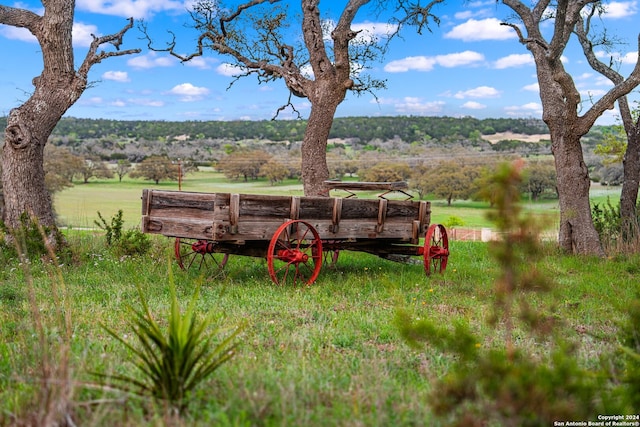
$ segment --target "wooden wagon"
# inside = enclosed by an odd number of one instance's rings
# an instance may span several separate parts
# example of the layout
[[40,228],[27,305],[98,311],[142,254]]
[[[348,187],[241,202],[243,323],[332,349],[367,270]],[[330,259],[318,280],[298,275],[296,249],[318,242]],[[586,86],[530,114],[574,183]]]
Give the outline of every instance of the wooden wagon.
[[335,263],[341,250],[365,252],[396,261],[408,261],[414,256],[421,257],[427,275],[445,270],[449,253],[446,229],[441,225],[430,225],[430,203],[426,201],[390,200],[384,197],[389,190],[379,186],[387,191],[376,199],[360,199],[352,197],[318,197],[172,191],[144,189],[142,197],[142,228],[144,233],[153,233],[175,238],[175,253],[179,266],[184,269],[210,267],[223,269],[230,254],[266,258],[270,277],[276,283],[314,283],[324,262]]

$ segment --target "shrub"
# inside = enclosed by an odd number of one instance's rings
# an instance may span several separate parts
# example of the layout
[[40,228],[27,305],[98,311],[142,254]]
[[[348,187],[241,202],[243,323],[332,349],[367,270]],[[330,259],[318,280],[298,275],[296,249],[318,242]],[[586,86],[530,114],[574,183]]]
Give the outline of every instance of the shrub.
[[128,256],[143,255],[147,253],[151,246],[151,242],[149,236],[141,232],[139,229],[135,228],[123,231],[124,222],[123,217],[123,211],[121,209],[111,218],[110,223],[106,221],[99,211],[97,213],[101,222],[97,220],[93,221],[97,226],[105,231],[105,237],[107,246],[111,247],[118,256]]
[[111,246],[114,241],[118,241],[122,235],[122,231],[124,223],[122,210],[118,210],[118,211],[111,219],[110,223],[107,222],[99,211],[97,213],[99,217],[100,221],[94,220],[94,222],[98,227],[106,232],[105,236],[106,240],[108,246]]
[[118,256],[137,256],[146,254],[151,247],[151,242],[149,236],[137,229],[131,229],[124,232],[121,237],[116,243],[114,248]]
[[[621,207],[619,202],[614,206],[608,197],[606,202],[602,204],[596,203],[592,204],[591,212],[594,225],[601,241],[605,247],[614,248],[620,243],[633,243],[634,237],[638,237],[638,231],[634,229],[623,230],[623,222],[621,216]],[[637,207],[638,222],[640,222],[640,201]]]

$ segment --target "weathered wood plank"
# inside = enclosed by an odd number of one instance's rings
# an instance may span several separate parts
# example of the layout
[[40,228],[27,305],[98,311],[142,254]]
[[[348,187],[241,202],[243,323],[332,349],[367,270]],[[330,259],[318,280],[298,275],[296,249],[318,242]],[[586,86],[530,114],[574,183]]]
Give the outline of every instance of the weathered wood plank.
[[169,237],[178,237],[209,240],[213,239],[213,223],[206,221],[194,221],[179,217],[160,217],[144,216],[142,223],[144,233],[159,234]]

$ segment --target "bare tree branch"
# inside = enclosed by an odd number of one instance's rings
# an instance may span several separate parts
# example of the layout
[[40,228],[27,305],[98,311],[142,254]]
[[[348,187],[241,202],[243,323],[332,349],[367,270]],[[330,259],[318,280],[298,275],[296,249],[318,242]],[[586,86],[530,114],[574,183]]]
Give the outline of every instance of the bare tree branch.
[[[133,27],[133,18],[129,18],[129,23],[117,33],[101,37],[97,37],[92,34],[93,40],[83,62],[78,71],[80,75],[86,78],[90,69],[94,64],[99,63],[104,59],[111,57],[121,56],[140,53],[142,49],[132,49],[120,51],[120,47],[123,41],[124,34]],[[109,52],[103,51],[96,53],[101,46],[106,43],[110,43],[116,48],[117,52]]]
[[424,6],[422,6],[419,0],[417,2],[412,0],[399,0],[395,11],[402,12],[399,18],[395,18],[391,21],[398,25],[393,35],[394,37],[399,35],[400,30],[405,26],[411,26],[416,27],[417,33],[421,35],[425,29],[432,32],[430,24],[432,22],[439,26],[440,22],[440,18],[431,11],[436,5],[444,2],[444,0],[432,0]]
[[0,6],[0,24],[3,24],[15,27],[26,28],[33,34],[35,34],[42,17],[28,10],[1,5]]

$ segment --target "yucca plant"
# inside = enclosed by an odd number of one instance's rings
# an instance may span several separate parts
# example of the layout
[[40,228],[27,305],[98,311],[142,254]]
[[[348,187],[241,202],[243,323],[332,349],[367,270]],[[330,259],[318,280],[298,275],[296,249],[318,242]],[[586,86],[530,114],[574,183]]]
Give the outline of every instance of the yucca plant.
[[134,358],[133,362],[138,372],[139,376],[119,375],[100,375],[109,386],[142,396],[147,396],[166,406],[173,414],[181,415],[186,411],[188,393],[220,367],[224,363],[233,357],[237,343],[233,342],[243,327],[238,327],[218,343],[215,343],[217,335],[222,334],[220,328],[211,328],[213,320],[211,313],[201,319],[197,316],[196,305],[199,295],[200,283],[196,288],[184,313],[180,309],[170,268],[169,280],[171,299],[171,305],[166,328],[161,327],[152,314],[141,288],[137,286],[142,309],[130,308],[132,316],[129,321],[139,345],[133,345],[108,327],[102,325],[107,332],[131,351]]

